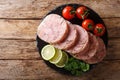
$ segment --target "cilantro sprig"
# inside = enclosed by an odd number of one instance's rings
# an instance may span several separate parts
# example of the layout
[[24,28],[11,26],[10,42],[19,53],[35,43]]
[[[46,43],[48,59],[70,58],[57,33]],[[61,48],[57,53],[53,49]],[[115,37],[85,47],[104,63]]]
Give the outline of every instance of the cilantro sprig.
[[71,56],[68,60],[68,61],[65,66],[64,69],[70,71],[71,73],[72,74],[78,76],[82,74],[84,72],[88,71],[90,69],[90,65],[84,62],[79,60],[72,57]]

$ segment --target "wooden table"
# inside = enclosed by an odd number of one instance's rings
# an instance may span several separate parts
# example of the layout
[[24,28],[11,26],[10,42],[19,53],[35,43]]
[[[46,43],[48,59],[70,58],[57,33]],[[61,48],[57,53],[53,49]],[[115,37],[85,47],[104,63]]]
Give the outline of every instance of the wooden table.
[[[0,0],[0,79],[28,79],[53,80],[120,80],[120,0]],[[78,77],[65,75],[61,74],[50,68],[45,64],[39,55],[39,54],[36,47],[36,31],[39,24],[44,15],[51,10],[57,6],[62,5],[60,4],[65,4],[68,3],[81,3],[89,7],[98,13],[104,21],[107,27],[109,36],[109,41],[107,54],[106,58],[93,69],[89,72],[83,75]]]

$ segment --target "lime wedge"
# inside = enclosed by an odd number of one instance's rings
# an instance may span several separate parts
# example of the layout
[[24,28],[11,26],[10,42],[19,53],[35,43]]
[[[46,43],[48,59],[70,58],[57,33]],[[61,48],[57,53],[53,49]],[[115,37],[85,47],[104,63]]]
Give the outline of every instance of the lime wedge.
[[41,51],[41,55],[44,60],[49,60],[53,58],[56,52],[54,47],[51,45],[47,45],[43,47]]
[[53,58],[48,61],[54,64],[58,63],[61,59],[63,54],[61,50],[60,49],[56,49],[56,52]]
[[68,61],[68,57],[67,53],[63,52],[62,51],[63,54],[61,60],[57,63],[55,65],[60,68],[64,67],[65,65]]

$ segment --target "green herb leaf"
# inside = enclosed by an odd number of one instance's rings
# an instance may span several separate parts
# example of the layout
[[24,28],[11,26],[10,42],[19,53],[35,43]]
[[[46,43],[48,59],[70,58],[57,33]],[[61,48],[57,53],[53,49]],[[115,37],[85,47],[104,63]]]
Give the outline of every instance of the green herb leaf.
[[82,70],[83,71],[85,72],[88,71],[90,66],[88,65],[90,64],[85,64],[85,65]]
[[70,71],[71,73],[72,74],[78,76],[80,75],[84,72],[88,71],[90,69],[90,65],[84,62],[79,60],[72,57],[68,59],[68,64],[67,62],[64,68],[66,70]]

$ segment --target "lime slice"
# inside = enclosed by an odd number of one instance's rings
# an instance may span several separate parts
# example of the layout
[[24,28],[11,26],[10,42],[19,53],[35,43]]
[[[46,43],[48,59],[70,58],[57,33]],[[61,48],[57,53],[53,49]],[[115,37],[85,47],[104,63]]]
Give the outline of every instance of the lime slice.
[[54,64],[58,63],[61,59],[63,54],[61,50],[60,49],[56,49],[56,52],[53,58],[49,60],[50,62]]
[[56,52],[54,47],[51,45],[47,45],[43,47],[41,51],[41,55],[44,60],[49,60],[53,58],[55,54],[55,52]]
[[64,67],[65,65],[68,61],[68,57],[67,53],[63,52],[62,51],[63,54],[61,60],[57,63],[55,65],[60,68]]

